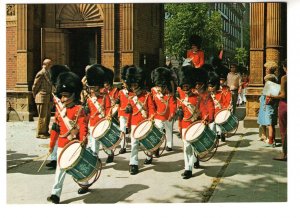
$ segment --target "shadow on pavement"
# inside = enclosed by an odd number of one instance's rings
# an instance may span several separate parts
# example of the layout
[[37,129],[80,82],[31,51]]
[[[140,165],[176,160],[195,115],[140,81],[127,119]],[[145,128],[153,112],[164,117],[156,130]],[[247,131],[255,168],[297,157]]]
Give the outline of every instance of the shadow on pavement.
[[124,200],[126,199],[130,196],[142,190],[148,189],[150,187],[149,186],[138,184],[131,184],[123,187],[119,189],[92,189],[91,187],[89,194],[88,194],[78,197],[70,199],[60,202],[62,204],[66,204],[71,203],[75,201],[81,200],[85,201],[83,202],[89,204],[108,203],[115,203],[122,202],[124,201],[130,204],[130,201],[126,201]]

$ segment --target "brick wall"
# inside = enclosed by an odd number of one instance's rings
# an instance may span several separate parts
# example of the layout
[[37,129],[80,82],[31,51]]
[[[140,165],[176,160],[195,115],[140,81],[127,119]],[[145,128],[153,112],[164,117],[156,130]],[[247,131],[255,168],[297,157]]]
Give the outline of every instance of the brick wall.
[[11,26],[6,28],[6,82],[7,86],[6,89],[9,90],[13,90],[16,84],[17,80],[17,35],[17,31],[16,26]]

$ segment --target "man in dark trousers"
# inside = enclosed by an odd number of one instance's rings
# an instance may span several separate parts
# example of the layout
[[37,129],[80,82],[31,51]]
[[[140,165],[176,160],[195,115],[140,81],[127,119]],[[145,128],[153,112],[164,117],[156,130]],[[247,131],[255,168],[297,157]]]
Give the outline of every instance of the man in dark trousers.
[[43,63],[42,68],[36,75],[33,86],[32,87],[33,97],[35,98],[35,102],[37,106],[38,116],[38,122],[36,136],[38,138],[44,139],[49,138],[49,126],[51,114],[51,107],[52,103],[51,101],[52,95],[51,97],[52,89],[52,82],[51,82],[49,70],[52,65],[52,60],[50,59],[44,59]]

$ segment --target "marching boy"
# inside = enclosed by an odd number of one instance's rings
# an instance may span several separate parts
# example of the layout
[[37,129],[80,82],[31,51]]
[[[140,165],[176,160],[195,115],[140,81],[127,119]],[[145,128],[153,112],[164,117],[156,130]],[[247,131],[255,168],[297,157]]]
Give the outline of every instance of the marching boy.
[[[131,96],[125,111],[127,113],[131,113],[131,145],[130,164],[129,162],[130,167],[129,171],[132,176],[138,173],[138,155],[139,141],[134,138],[133,135],[135,129],[139,123],[147,119],[153,119],[154,113],[155,113],[155,109],[151,94],[144,89],[144,80],[145,76],[141,68],[132,66],[126,70],[126,83],[131,92],[132,96]],[[144,164],[151,164],[152,160],[152,157],[147,156]]]
[[[64,72],[59,75],[57,81],[56,93],[66,110],[56,110],[54,121],[50,134],[49,153],[52,153],[57,140],[58,144],[57,154],[59,157],[63,149],[69,142],[76,139],[82,142],[83,145],[85,145],[87,130],[86,115],[83,109],[79,100],[80,98],[80,93],[82,89],[82,85],[79,77],[75,74],[71,72]],[[51,192],[51,196],[46,199],[52,203],[59,204],[64,180],[66,174],[65,170],[61,169],[57,163],[55,175],[55,181]],[[80,188],[78,191],[82,190]]]

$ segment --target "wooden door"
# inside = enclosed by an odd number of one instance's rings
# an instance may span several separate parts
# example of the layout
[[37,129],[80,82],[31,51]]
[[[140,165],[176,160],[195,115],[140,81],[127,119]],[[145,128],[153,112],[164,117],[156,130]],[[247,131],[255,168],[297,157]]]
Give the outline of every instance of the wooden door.
[[41,28],[41,58],[42,58],[41,62],[42,62],[44,58],[50,58],[52,59],[54,64],[60,64],[69,65],[69,31],[63,29],[49,28]]

